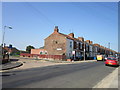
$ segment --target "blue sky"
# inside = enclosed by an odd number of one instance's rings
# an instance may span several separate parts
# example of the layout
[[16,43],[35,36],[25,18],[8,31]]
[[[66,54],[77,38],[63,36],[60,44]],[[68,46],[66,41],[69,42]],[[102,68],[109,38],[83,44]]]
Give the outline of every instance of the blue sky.
[[110,42],[110,45],[111,49],[118,51],[118,9],[117,2],[5,2],[3,3],[2,4],[2,26],[3,28],[6,24],[8,26],[12,26],[13,28],[12,30],[6,29],[5,39],[5,43],[8,45],[11,44],[21,50],[25,50],[26,46],[28,45],[32,45],[36,48],[42,47],[44,44],[44,39],[52,33],[54,29],[54,26],[58,26],[61,33],[68,34],[72,32],[74,32],[76,38],[80,36],[81,38],[81,36],[85,38],[85,40],[90,40],[94,42],[92,43],[97,43],[106,47],[108,47],[108,43]]

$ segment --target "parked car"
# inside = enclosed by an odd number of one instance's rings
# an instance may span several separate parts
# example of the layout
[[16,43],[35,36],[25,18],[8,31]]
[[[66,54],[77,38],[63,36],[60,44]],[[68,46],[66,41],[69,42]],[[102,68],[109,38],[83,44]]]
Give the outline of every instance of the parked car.
[[96,58],[97,56],[97,61],[103,61],[104,60],[103,55],[97,55]]
[[119,66],[119,63],[118,59],[117,59],[113,57],[108,57],[105,62],[106,67],[108,65],[115,66]]

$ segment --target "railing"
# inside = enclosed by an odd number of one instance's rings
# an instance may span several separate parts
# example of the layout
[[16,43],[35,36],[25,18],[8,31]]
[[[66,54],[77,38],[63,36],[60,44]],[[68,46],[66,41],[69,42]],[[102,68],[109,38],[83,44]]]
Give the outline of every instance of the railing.
[[64,55],[46,55],[34,54],[25,53],[21,53],[20,56],[23,57],[35,58],[40,59],[45,59],[58,60],[65,60],[66,58],[66,56]]

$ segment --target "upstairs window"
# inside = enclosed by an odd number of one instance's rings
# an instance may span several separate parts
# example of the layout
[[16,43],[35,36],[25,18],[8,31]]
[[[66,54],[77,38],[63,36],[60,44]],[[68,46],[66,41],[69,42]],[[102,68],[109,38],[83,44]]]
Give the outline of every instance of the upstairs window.
[[77,44],[74,40],[74,49],[78,48],[77,47]]
[[80,49],[84,48],[83,47],[83,44],[81,43]]
[[54,40],[53,41],[54,44],[58,44],[58,41]]
[[81,43],[79,43],[79,51],[81,48]]

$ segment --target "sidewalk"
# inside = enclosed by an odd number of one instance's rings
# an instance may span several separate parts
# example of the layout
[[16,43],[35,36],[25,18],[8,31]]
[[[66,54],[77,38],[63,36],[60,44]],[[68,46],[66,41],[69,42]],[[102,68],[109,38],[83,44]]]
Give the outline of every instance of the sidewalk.
[[116,68],[112,73],[107,76],[96,85],[92,88],[118,88],[118,74],[119,76],[118,72],[118,68]]
[[21,62],[10,62],[0,65],[1,69],[0,67],[0,70],[6,70],[11,69],[22,66],[24,64]]

